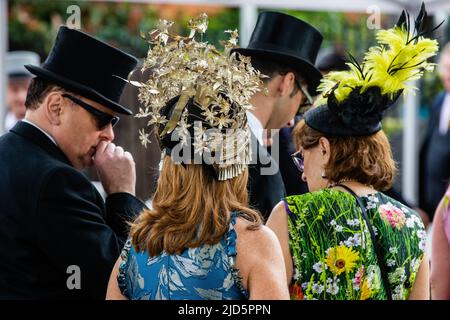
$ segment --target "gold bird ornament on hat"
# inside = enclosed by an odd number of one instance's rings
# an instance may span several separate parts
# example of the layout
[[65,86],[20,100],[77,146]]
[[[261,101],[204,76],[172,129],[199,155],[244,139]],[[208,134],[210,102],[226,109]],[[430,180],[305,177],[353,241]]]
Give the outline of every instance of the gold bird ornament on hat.
[[[174,23],[166,20],[160,20],[155,30],[151,31],[148,36],[143,35],[149,46],[148,54],[143,64],[142,71],[149,70],[151,74],[145,82],[130,82],[139,88],[139,100],[143,105],[136,117],[149,119],[147,126],[154,127],[166,154],[173,149],[173,145],[169,145],[169,135],[176,134],[182,146],[192,146],[193,153],[202,155],[207,152],[214,155],[213,167],[219,181],[230,179],[242,173],[251,159],[250,132],[247,125],[246,111],[253,109],[250,103],[251,97],[263,88],[262,75],[251,66],[250,59],[230,52],[237,44],[238,32],[230,30],[224,31],[231,37],[221,42],[225,49],[221,52],[202,38],[208,28],[208,17],[204,13],[195,19],[191,19],[188,24],[190,31],[189,37],[173,34],[170,30]],[[140,139],[144,146],[149,142],[149,134],[144,127],[140,131]],[[189,164],[195,158],[192,154],[183,164]]]

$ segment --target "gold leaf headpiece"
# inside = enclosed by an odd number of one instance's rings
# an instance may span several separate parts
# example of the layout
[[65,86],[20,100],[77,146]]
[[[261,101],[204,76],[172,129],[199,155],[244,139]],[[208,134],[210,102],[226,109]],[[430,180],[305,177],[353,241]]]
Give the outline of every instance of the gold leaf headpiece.
[[[242,173],[251,159],[250,133],[247,125],[246,112],[251,109],[250,98],[262,87],[261,74],[251,66],[250,59],[230,52],[237,45],[238,31],[226,30],[231,39],[221,42],[225,49],[221,53],[212,45],[201,40],[208,27],[208,16],[203,13],[196,19],[191,19],[188,24],[190,33],[188,37],[172,34],[169,30],[173,22],[161,19],[146,41],[151,45],[141,71],[150,69],[151,75],[145,82],[133,84],[139,87],[139,99],[144,106],[135,117],[149,117],[148,127],[154,125],[158,130],[158,136],[162,138],[173,133],[178,135],[181,145],[191,145],[197,155],[212,151],[219,158],[212,164],[220,181],[230,179]],[[194,127],[189,106],[191,102],[202,111],[195,116],[206,128],[217,129],[215,133],[205,133],[203,128]],[[179,97],[170,115],[163,112],[168,102],[177,97]],[[145,146],[148,141],[149,134],[143,128],[140,132],[140,139]],[[200,41],[196,40],[196,34],[200,34]],[[194,133],[194,139],[189,135]]]

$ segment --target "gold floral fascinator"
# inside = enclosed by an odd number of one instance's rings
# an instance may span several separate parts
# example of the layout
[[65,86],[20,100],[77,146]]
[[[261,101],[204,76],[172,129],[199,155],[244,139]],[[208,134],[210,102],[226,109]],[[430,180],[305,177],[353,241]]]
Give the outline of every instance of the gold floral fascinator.
[[394,28],[386,30],[379,30],[376,35],[378,45],[370,48],[366,53],[362,64],[358,63],[354,57],[350,55],[349,71],[343,71],[331,72],[325,76],[319,88],[322,93],[322,98],[315,102],[317,107],[309,110],[305,115],[305,122],[311,127],[320,132],[337,136],[368,136],[381,130],[381,121],[385,111],[398,99],[401,94],[416,89],[407,82],[420,79],[425,71],[432,71],[435,65],[427,61],[438,53],[438,42],[430,37],[433,31],[441,25],[428,31],[425,27],[425,23],[427,15],[423,2],[421,9],[416,19],[411,24],[409,14],[404,10]]
[[[208,16],[202,13],[198,18],[190,20],[188,24],[190,31],[189,37],[174,34],[169,31],[174,22],[160,19],[156,29],[150,32],[148,37],[144,36],[150,47],[141,72],[150,71],[150,76],[145,82],[131,83],[139,87],[139,98],[144,107],[135,117],[149,118],[147,126],[155,128],[163,155],[170,155],[173,162],[181,164],[207,164],[216,179],[221,181],[234,178],[243,172],[251,160],[250,132],[247,125],[246,111],[251,109],[250,97],[262,88],[261,74],[251,66],[249,58],[230,52],[237,44],[237,30],[224,32],[230,35],[229,40],[221,41],[225,51],[221,52],[202,38],[208,28]],[[140,139],[144,146],[149,142],[149,133],[144,129],[140,129]]]

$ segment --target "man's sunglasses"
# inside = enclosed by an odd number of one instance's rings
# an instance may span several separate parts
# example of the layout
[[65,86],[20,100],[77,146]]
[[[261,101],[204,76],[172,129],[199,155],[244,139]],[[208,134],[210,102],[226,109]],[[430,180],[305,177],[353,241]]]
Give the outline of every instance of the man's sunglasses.
[[300,91],[305,98],[303,102],[300,104],[299,108],[304,108],[313,105],[313,99],[306,89],[306,86],[304,86],[298,81],[297,77],[294,78],[295,82]]
[[303,173],[304,169],[304,161],[303,156],[300,150],[296,152],[292,154],[291,153],[291,157],[296,167],[299,171],[301,173]]
[[69,99],[76,104],[80,106],[86,110],[93,115],[96,120],[96,122],[98,130],[102,130],[111,123],[112,128],[113,127],[117,124],[120,118],[119,117],[108,114],[99,110],[79,99],[71,95],[67,94],[62,94],[62,96]]
[[[299,110],[310,106],[313,105],[314,101],[310,94],[308,93],[307,88],[306,86],[301,84],[302,81],[294,73],[294,81],[296,85],[302,94],[305,98],[303,102],[299,105]],[[285,76],[289,71],[281,71],[278,73],[282,76]]]

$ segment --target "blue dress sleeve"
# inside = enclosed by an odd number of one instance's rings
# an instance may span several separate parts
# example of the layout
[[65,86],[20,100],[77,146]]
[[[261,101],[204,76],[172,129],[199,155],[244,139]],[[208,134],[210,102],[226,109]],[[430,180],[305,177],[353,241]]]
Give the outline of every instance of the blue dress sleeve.
[[122,261],[121,262],[119,266],[119,270],[117,278],[119,288],[122,294],[129,299],[130,299],[130,293],[128,289],[127,282],[127,274],[129,266],[129,257],[132,245],[131,238],[129,238],[126,242],[121,252],[120,256]]
[[239,269],[235,265],[236,262],[237,252],[236,248],[237,244],[237,235],[234,227],[236,223],[238,216],[237,212],[231,215],[231,220],[229,230],[227,234],[226,240],[227,246],[227,254],[230,268],[233,279],[236,285],[245,298],[245,299],[249,299],[249,294],[247,290],[243,287],[242,282],[242,278],[239,273]]

